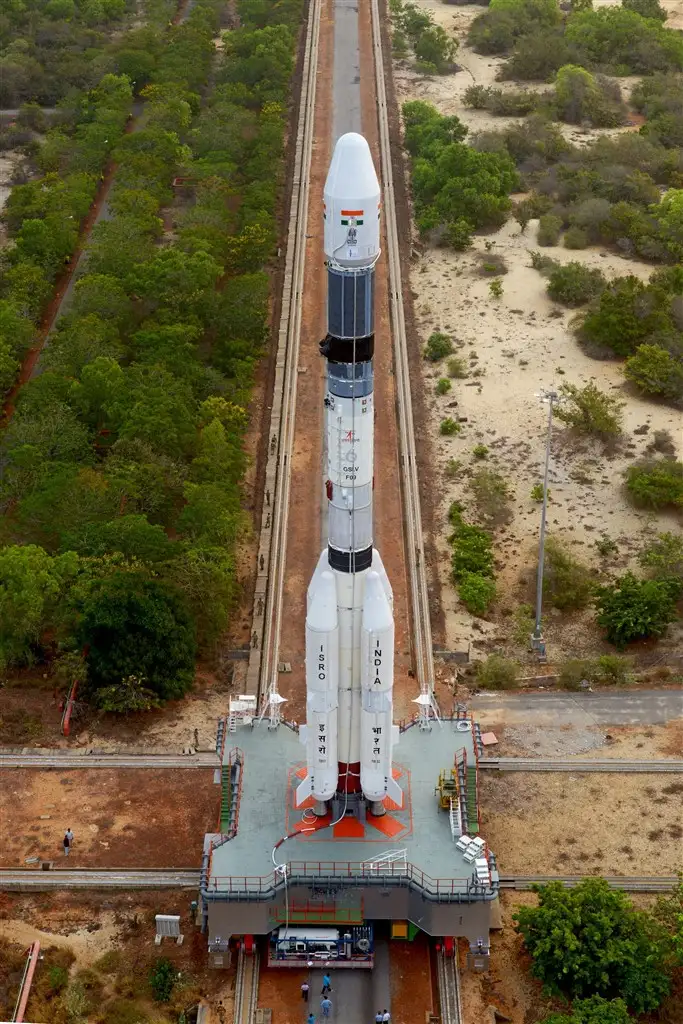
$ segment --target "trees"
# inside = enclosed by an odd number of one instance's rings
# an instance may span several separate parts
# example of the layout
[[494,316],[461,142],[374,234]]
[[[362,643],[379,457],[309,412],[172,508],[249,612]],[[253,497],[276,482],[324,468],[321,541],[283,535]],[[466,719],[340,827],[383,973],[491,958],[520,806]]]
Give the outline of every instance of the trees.
[[640,580],[630,573],[626,573],[612,585],[598,588],[595,606],[599,609],[598,623],[606,632],[607,640],[621,650],[629,643],[652,636],[657,637],[664,633],[668,625],[676,619],[676,603],[683,592],[683,582],[680,578],[664,577],[658,579]]
[[11,666],[24,664],[30,660],[39,644],[43,633],[70,573],[74,573],[77,560],[73,554],[54,559],[37,545],[11,546],[0,549],[0,672]]
[[176,591],[164,584],[133,571],[116,572],[96,583],[84,603],[78,629],[79,641],[87,649],[88,685],[96,700],[99,689],[115,686],[132,676],[145,680],[146,686],[161,700],[178,699],[188,691],[193,681],[196,644],[192,622],[184,603]]
[[672,353],[658,345],[645,344],[639,346],[633,355],[626,362],[624,370],[625,376],[632,381],[645,393],[657,395],[677,401],[683,400],[683,365],[680,358],[676,358]]
[[558,419],[581,433],[593,435],[604,441],[620,435],[622,423],[622,410],[625,403],[600,391],[594,383],[590,382],[582,388],[569,383],[561,385],[560,391],[566,402],[558,407],[555,414]]
[[574,1001],[570,1015],[560,1014],[553,1014],[544,1020],[541,1024],[632,1024],[633,1019],[628,1012],[628,1008],[622,999],[606,1000],[599,996],[593,996],[588,999]]
[[616,279],[601,293],[596,306],[584,318],[580,331],[582,338],[592,344],[596,344],[621,356],[631,356],[643,342],[658,332],[666,332],[671,326],[671,315],[667,304],[663,304],[661,292],[632,275]]
[[642,1013],[656,1008],[668,992],[670,982],[661,968],[665,949],[663,932],[641,912],[634,910],[623,892],[612,890],[604,879],[588,878],[571,889],[565,889],[560,881],[536,888],[539,898],[538,907],[522,907],[512,916],[533,961],[532,973],[550,994],[578,999],[600,996],[608,1000],[620,997],[634,1013]]

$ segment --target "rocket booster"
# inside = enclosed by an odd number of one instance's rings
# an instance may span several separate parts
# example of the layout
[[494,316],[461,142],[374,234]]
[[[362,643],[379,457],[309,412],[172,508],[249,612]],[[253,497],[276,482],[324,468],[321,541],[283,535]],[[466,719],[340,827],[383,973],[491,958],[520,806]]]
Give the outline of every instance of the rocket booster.
[[297,791],[297,804],[313,795],[316,814],[324,815],[326,802],[337,794],[363,794],[373,814],[384,814],[383,800],[387,795],[401,803],[401,792],[392,775],[392,748],[399,731],[393,724],[393,676],[394,642],[393,593],[380,556],[373,546],[373,382],[375,265],[380,254],[380,189],[367,140],[354,132],[337,140],[324,189],[324,245],[328,275],[328,331],[319,348],[327,361],[326,416],[327,460],[328,547],[321,554],[308,591],[306,633],[307,724],[299,730],[307,753],[307,775]]

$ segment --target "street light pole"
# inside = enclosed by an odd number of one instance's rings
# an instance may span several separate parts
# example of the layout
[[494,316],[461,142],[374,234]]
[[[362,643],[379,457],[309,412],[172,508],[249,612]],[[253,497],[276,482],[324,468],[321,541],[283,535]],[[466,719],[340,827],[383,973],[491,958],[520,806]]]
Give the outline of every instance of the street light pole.
[[541,401],[548,403],[548,418],[543,489],[543,496],[540,531],[538,560],[536,602],[535,627],[531,639],[531,648],[542,654],[546,653],[541,629],[544,563],[546,520],[547,516],[548,484],[551,444],[553,411],[554,404],[560,398],[556,391],[545,391],[540,395]]

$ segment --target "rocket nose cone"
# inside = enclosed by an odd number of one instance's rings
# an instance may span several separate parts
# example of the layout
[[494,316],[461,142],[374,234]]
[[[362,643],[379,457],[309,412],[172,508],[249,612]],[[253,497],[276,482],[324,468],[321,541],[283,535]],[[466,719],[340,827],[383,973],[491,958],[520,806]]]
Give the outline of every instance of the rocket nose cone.
[[371,152],[366,139],[358,133],[346,133],[339,138],[335,146],[324,190],[326,196],[344,198],[356,195],[360,197],[379,195],[379,185]]
[[392,612],[384,590],[380,576],[377,572],[369,571],[365,580],[365,594],[363,608],[363,626],[374,631],[390,628],[393,622]]
[[316,589],[309,608],[306,621],[309,628],[322,631],[329,631],[335,629],[338,623],[336,586],[334,575],[329,571],[324,571],[320,575]]

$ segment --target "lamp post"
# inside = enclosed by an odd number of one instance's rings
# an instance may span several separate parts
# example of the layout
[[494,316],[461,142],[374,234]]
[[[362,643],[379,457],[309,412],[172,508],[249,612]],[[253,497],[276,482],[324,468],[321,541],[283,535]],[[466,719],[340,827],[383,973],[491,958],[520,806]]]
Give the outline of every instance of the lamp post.
[[557,391],[547,390],[536,395],[543,404],[548,403],[548,419],[543,486],[543,496],[539,544],[537,576],[536,607],[534,632],[531,637],[531,648],[538,652],[540,656],[544,656],[545,650],[541,627],[545,543],[548,491],[548,481],[551,445],[553,410],[554,404],[558,402],[560,397]]

